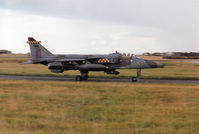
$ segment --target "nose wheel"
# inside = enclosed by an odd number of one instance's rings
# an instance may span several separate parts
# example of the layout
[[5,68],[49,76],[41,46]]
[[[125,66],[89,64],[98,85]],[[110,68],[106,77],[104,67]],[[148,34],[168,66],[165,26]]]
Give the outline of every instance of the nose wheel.
[[138,82],[136,81],[140,78],[141,74],[141,69],[137,69],[137,75],[138,76],[134,77],[131,78],[132,82]]
[[137,77],[133,77],[131,78],[132,82],[137,82]]

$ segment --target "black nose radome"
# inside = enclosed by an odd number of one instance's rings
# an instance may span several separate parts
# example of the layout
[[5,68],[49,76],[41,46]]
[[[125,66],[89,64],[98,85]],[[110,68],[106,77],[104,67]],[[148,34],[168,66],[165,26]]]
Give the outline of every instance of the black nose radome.
[[157,68],[163,68],[164,66],[164,64],[156,62],[157,66]]
[[164,64],[152,61],[148,60],[145,60],[148,65],[152,68],[163,68],[164,66]]

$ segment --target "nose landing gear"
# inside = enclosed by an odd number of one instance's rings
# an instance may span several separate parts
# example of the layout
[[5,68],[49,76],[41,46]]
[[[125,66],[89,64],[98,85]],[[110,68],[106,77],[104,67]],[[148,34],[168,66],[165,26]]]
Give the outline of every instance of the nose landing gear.
[[131,78],[132,82],[138,82],[136,81],[140,78],[141,74],[141,69],[137,69],[137,75],[138,76],[134,77]]

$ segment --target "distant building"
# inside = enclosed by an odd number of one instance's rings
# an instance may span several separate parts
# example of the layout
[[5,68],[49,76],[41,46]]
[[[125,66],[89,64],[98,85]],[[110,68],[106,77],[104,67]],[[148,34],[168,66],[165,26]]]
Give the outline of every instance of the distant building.
[[156,52],[152,53],[146,52],[147,53],[143,53],[142,55],[147,56],[164,56],[168,55],[168,52]]
[[163,58],[174,59],[199,59],[199,53],[195,52],[157,52],[153,53],[145,52],[147,53],[143,53],[143,55],[148,56],[163,56]]
[[8,50],[0,50],[0,54],[11,54],[12,52]]
[[173,53],[169,53],[163,56],[163,58],[174,59],[199,59],[199,53],[195,52],[171,52]]

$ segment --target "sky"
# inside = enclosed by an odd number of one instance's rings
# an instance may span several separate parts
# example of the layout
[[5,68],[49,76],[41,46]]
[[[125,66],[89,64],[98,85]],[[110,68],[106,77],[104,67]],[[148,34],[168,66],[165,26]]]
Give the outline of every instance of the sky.
[[46,47],[50,52],[57,54],[70,54],[74,53],[85,54],[101,54],[111,53],[116,51],[128,53],[159,52],[171,52],[175,51],[190,52],[199,52],[199,0],[0,0],[0,49],[8,49],[15,53],[26,53],[30,51],[27,43],[26,45],[27,37],[34,37],[37,41],[42,41],[42,45]]

